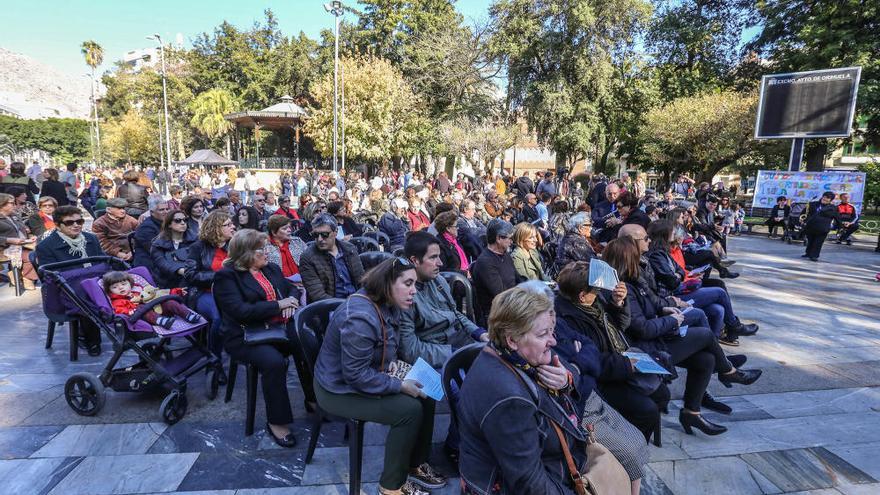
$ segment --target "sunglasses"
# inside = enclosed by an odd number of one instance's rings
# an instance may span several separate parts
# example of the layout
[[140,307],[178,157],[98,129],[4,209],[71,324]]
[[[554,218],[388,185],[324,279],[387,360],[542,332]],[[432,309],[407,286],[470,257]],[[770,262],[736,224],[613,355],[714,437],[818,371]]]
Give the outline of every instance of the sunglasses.
[[182,224],[186,223],[186,218],[184,217],[177,217],[179,218],[174,218],[173,217],[172,222]]
[[70,227],[74,225],[78,225],[80,226],[84,225],[85,221],[83,218],[76,220],[65,220],[61,222],[64,226]]
[[393,262],[392,265],[392,269],[396,268],[399,265],[406,268],[412,267],[412,263],[407,259],[402,257],[395,257]]
[[314,232],[315,236],[322,239],[327,239],[335,235],[335,233],[331,231],[329,232]]

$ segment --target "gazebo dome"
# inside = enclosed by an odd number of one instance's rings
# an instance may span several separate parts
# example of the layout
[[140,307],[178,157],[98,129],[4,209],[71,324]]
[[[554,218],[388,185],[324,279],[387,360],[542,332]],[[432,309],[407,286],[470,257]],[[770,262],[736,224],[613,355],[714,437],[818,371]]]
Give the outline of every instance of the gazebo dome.
[[262,110],[262,112],[285,113],[300,115],[305,115],[305,110],[294,102],[293,97],[286,95],[281,97],[279,102]]

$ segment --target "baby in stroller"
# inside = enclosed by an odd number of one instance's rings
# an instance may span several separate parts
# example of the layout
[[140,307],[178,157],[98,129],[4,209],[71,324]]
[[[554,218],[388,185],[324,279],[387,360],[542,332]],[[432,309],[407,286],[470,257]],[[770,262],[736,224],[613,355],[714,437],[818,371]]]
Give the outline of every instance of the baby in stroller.
[[[130,316],[135,313],[140,305],[146,301],[144,295],[148,290],[153,291],[150,287],[140,287],[136,285],[134,277],[128,273],[119,271],[111,271],[102,276],[102,287],[109,298],[115,314]],[[177,301],[169,300],[164,302],[154,310],[148,310],[144,314],[142,319],[153,325],[158,325],[170,330],[177,316],[190,323],[196,323],[200,321],[200,315]],[[181,295],[183,289],[172,289],[172,294]],[[157,309],[161,309],[161,313]]]

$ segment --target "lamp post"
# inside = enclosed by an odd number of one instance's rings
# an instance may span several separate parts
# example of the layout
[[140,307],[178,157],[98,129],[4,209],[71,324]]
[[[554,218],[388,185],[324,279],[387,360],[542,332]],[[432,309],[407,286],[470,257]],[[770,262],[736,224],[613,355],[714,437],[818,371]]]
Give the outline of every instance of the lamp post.
[[170,126],[168,110],[166,76],[166,70],[164,48],[161,38],[159,34],[153,34],[155,35],[145,37],[146,39],[156,41],[159,45],[161,61],[162,75],[163,94],[164,110],[165,130],[166,160],[167,166],[170,167],[171,163]]
[[324,9],[335,17],[334,36],[334,85],[333,108],[333,171],[337,172],[337,152],[338,130],[337,105],[338,101],[338,84],[339,62],[338,52],[339,40],[339,27],[340,19],[343,14],[343,8],[341,0],[334,0],[323,5]]

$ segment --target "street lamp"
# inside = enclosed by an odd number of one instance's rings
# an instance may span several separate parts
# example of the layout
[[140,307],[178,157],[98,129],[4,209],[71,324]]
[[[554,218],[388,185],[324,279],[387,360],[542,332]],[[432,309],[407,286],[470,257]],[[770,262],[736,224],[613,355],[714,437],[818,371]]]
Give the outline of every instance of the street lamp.
[[155,34],[151,36],[147,36],[146,39],[158,42],[160,51],[162,74],[163,95],[164,107],[165,133],[166,155],[166,162],[168,167],[171,167],[170,126],[169,120],[167,96],[166,75],[166,70],[164,48],[161,38],[159,34]]
[[340,19],[344,12],[341,0],[334,0],[331,2],[323,4],[324,10],[335,16],[334,39],[334,85],[333,108],[333,171],[337,172],[337,155],[338,125],[337,117],[338,85],[339,61],[338,53],[339,39],[338,40]]

